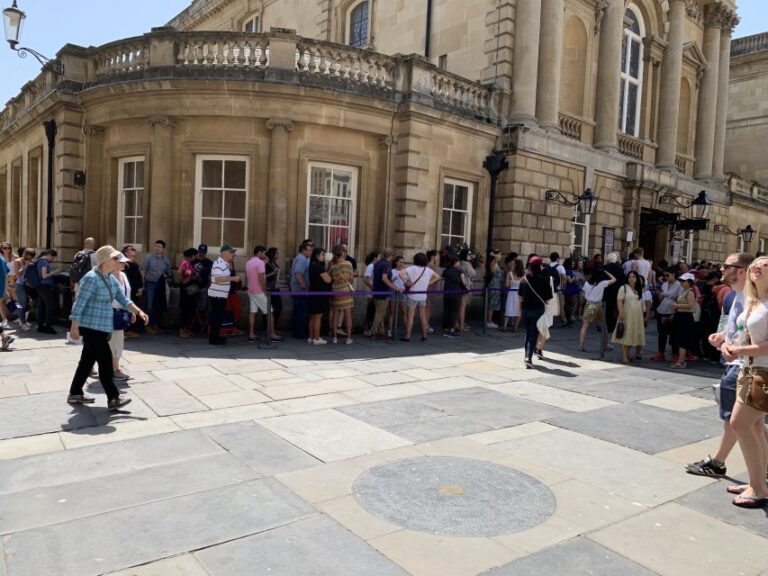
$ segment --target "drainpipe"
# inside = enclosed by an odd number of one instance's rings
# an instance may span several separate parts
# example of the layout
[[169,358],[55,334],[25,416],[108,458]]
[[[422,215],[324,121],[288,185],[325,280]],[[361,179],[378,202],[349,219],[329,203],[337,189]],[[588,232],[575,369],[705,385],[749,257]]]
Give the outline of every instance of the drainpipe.
[[53,192],[54,186],[53,179],[54,169],[53,171],[55,143],[57,128],[56,122],[52,119],[43,123],[48,143],[47,189],[46,235],[45,238],[45,248],[52,248],[53,205],[54,201]]
[[426,26],[425,37],[425,43],[424,54],[426,59],[429,60],[430,58],[430,42],[432,27],[432,10],[433,0],[427,0]]

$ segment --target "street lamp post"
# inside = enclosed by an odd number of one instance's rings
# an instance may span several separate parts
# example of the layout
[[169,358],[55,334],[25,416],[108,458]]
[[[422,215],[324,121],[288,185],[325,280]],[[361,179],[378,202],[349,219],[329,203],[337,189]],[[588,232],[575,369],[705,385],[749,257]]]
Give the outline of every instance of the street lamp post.
[[59,62],[54,61],[31,48],[18,46],[26,15],[17,5],[17,0],[13,0],[12,6],[3,10],[3,18],[5,37],[11,49],[15,51],[20,58],[26,58],[29,53],[42,65],[44,70],[49,70],[58,75],[64,75],[64,66]]

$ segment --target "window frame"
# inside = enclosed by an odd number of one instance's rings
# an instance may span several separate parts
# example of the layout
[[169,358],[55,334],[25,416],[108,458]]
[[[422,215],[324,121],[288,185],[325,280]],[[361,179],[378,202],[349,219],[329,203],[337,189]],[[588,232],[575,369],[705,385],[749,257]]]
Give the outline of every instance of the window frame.
[[[124,228],[125,212],[124,197],[125,191],[124,184],[124,172],[126,164],[141,162],[144,164],[144,180],[142,190],[142,213],[141,218],[143,222],[143,234],[146,238],[146,211],[147,173],[146,168],[147,166],[146,157],[141,155],[118,158],[117,185],[117,224],[116,237],[118,246],[123,246],[129,243],[134,246],[139,253],[143,252],[144,242],[128,242],[124,235]],[[139,189],[134,186],[133,190]],[[133,215],[131,218],[136,219]]]
[[[248,244],[250,187],[250,156],[231,154],[197,154],[195,160],[195,186],[194,209],[194,224],[193,228],[194,244],[202,244],[202,173],[204,161],[241,161],[245,163],[245,213],[242,219],[244,226],[244,234],[243,241],[246,246],[238,246],[232,245],[236,251],[246,253]],[[218,219],[222,221],[229,220],[242,220],[238,218],[224,218],[224,206],[222,204],[222,216]],[[218,248],[223,244],[219,243],[212,253],[217,253]],[[223,185],[223,179],[221,191],[228,190]],[[223,194],[221,203],[225,203],[225,195]]]
[[[581,213],[578,205],[573,207],[573,216],[570,221],[571,223],[571,240],[569,248],[572,255],[577,247],[581,250],[580,254],[587,257],[589,253],[589,241],[591,221],[591,215]],[[584,244],[576,244],[576,231],[579,226],[583,229]],[[615,229],[610,228],[603,228],[603,236],[605,240],[607,230],[612,230],[614,234],[614,243],[615,241]],[[579,221],[580,215],[584,218],[583,222]]]
[[[622,51],[626,45],[626,71],[623,66],[620,73],[621,83],[627,88],[620,90],[619,131],[633,138],[639,138],[640,120],[642,108],[644,64],[644,53],[645,47],[643,41],[646,32],[644,21],[640,12],[633,3],[625,8],[625,13],[630,10],[637,20],[640,30],[639,35],[624,25],[622,32]],[[629,84],[637,86],[637,96],[635,112],[635,124],[633,128],[633,133],[628,132],[626,123],[628,115]],[[639,44],[638,59],[638,73],[637,78],[632,77],[629,72],[632,64],[631,51],[631,45],[634,40]]]
[[[445,243],[444,237],[452,238],[454,234],[442,234],[444,217],[446,211],[462,213],[466,214],[466,220],[464,236],[462,244],[471,245],[475,195],[476,183],[472,181],[449,177],[445,177],[442,183],[439,208],[438,233],[441,248],[447,245],[454,246],[453,242]],[[467,208],[465,211],[445,207],[445,194],[447,185],[466,187],[468,191]]]
[[[372,14],[372,0],[357,0],[349,5],[345,12],[344,25],[345,29],[344,36],[344,43],[349,46],[362,49],[369,48],[372,43],[371,38],[372,24],[371,26]],[[367,8],[368,12],[367,17],[366,36],[365,43],[358,46],[354,46],[351,44],[352,34],[352,14],[361,4],[367,4]]]
[[[262,16],[260,12],[256,12],[249,15],[242,20],[240,27],[240,31],[246,33],[261,33],[262,26],[261,17]],[[258,25],[255,30],[249,31],[246,29],[248,24],[255,21]]]
[[[304,225],[304,238],[310,238],[309,231],[310,224],[309,219],[310,215],[310,211],[312,172],[313,168],[336,169],[348,171],[352,173],[352,179],[351,183],[352,193],[350,197],[351,202],[349,232],[347,245],[349,254],[355,254],[356,242],[358,200],[360,196],[359,184],[360,182],[360,167],[355,165],[330,162],[314,161],[310,160],[307,164],[307,180]],[[323,246],[327,254],[332,252],[333,246]]]

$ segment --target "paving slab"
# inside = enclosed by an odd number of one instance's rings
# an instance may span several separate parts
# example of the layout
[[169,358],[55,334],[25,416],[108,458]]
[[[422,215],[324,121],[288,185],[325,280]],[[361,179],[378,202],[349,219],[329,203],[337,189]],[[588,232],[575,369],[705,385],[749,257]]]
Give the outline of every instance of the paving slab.
[[144,397],[144,401],[148,404],[155,413],[160,416],[166,416],[204,411],[209,409],[207,406],[191,395],[183,394],[168,396],[150,396]]
[[599,544],[664,576],[688,576],[694,574],[729,574],[748,576],[757,576],[768,566],[768,539],[720,521],[676,503],[672,502],[590,534],[589,538]]
[[328,517],[318,515],[278,528],[239,540],[210,548],[197,553],[197,557],[212,576],[240,576],[254,573],[254,566],[259,573],[277,576],[297,575],[330,576],[406,576],[407,573]]
[[313,514],[314,508],[272,479],[262,479],[254,481],[67,522],[48,527],[19,532],[6,538],[6,554],[12,576],[39,576],[44,573],[60,576],[95,576],[250,535],[282,525]]
[[66,403],[66,394],[57,392],[14,397],[0,399],[0,439],[20,437],[75,429],[97,425],[96,410],[79,406],[71,406]]
[[[640,403],[675,411],[685,412],[689,412],[705,408],[713,408],[717,406],[716,402],[711,397],[708,399],[699,398],[686,394],[674,394],[672,395],[643,400]],[[717,413],[716,409],[711,412]]]
[[531,576],[552,575],[585,576],[653,576],[655,573],[591,541],[581,538],[573,540],[548,548],[484,573],[483,576]]
[[682,412],[676,412],[637,403],[611,406],[585,413],[564,415],[548,419],[547,423],[562,428],[578,432],[616,444],[651,454],[660,452],[722,434],[722,423],[713,417],[706,418]]
[[132,470],[147,468],[167,463],[202,457],[223,452],[222,448],[204,435],[196,431],[184,431],[106,444],[32,456],[10,460],[0,461],[0,494],[4,494],[94,478],[98,478]]
[[242,422],[201,429],[200,431],[208,436],[216,443],[263,476],[270,476],[281,473],[285,473],[312,467],[321,464],[319,460],[281,438],[255,422]]
[[119,571],[110,573],[108,576],[211,576],[200,564],[192,554],[184,554]]
[[492,430],[493,427],[470,418],[462,416],[446,415],[422,421],[417,421],[410,423],[395,424],[380,427],[396,435],[414,442],[429,442],[446,438],[452,438]]
[[490,389],[510,395],[529,399],[536,402],[574,412],[584,412],[616,404],[614,402],[585,394],[557,388],[547,385],[548,381],[544,380],[540,383],[522,381],[510,382],[489,386]]
[[0,538],[0,576],[7,576],[6,558],[2,538]]
[[0,440],[0,460],[14,459],[26,456],[63,450],[64,446],[59,434],[53,433],[41,435],[19,438]]
[[683,474],[679,464],[668,461],[608,442],[566,430],[557,430],[493,444],[494,449],[505,451],[544,467],[593,485],[633,502],[648,506],[654,506],[673,499],[713,482],[711,479]]
[[[108,476],[7,494],[0,496],[0,535],[59,523],[115,510],[139,505],[257,479],[259,474],[230,454],[225,453]],[[105,485],[109,486],[109,490],[104,490]]]
[[325,462],[341,460],[352,457],[410,445],[409,441],[369,425],[336,410],[325,410],[310,413],[285,416],[260,420],[261,424],[286,440]]
[[619,381],[601,379],[597,380],[586,379],[560,379],[556,378],[547,380],[547,385],[618,402],[633,402],[666,395],[687,393],[695,389],[692,386],[638,377]]

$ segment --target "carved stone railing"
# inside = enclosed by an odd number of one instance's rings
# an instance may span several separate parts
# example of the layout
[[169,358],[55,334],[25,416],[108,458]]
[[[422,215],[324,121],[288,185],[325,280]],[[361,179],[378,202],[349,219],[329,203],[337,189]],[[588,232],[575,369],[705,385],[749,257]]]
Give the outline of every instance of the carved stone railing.
[[478,84],[440,70],[436,69],[431,73],[431,95],[435,101],[459,108],[480,116],[489,116],[491,92],[488,87]]
[[0,113],[0,131],[2,131],[14,123],[54,91],[56,84],[56,76],[52,71],[44,70],[34,79],[23,86],[20,94],[9,101],[4,109]]
[[230,34],[212,33],[181,33],[175,43],[175,65],[185,67],[195,66],[212,67],[227,67],[249,69],[266,69],[269,65],[269,37],[265,34]]
[[97,79],[116,75],[144,71],[150,64],[150,43],[144,36],[111,43],[100,48],[94,56],[94,71]]
[[695,158],[691,156],[680,154],[676,155],[675,163],[678,170],[683,174],[690,176],[692,176],[695,162]]
[[393,71],[396,63],[393,58],[382,54],[341,45],[301,38],[296,42],[296,51],[295,62],[296,70],[300,75],[387,90],[394,90]]
[[739,196],[746,199],[749,199],[763,203],[768,204],[768,188],[756,181],[745,179],[732,172],[727,174],[727,182],[729,191],[735,196]]
[[762,33],[742,38],[735,39],[731,41],[731,57],[735,57],[757,52],[768,50],[768,32]]
[[561,133],[565,136],[582,142],[582,132],[583,126],[582,122],[574,117],[561,112],[559,115],[559,125]]
[[618,145],[619,151],[625,155],[636,159],[643,160],[644,158],[644,143],[640,140],[622,133],[618,133]]

